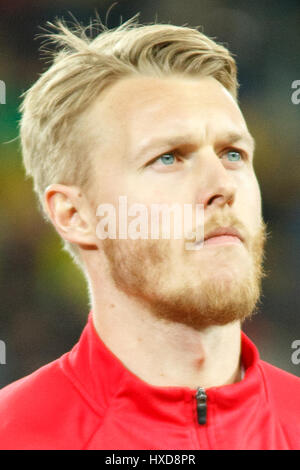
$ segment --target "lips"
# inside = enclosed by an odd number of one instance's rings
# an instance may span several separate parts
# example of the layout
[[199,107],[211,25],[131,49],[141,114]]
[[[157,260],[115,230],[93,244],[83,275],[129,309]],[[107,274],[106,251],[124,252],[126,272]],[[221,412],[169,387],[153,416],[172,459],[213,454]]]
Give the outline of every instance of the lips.
[[215,237],[228,236],[235,237],[239,238],[241,242],[244,242],[244,240],[239,231],[233,227],[222,227],[209,232],[204,238],[204,243],[207,239],[208,240]]

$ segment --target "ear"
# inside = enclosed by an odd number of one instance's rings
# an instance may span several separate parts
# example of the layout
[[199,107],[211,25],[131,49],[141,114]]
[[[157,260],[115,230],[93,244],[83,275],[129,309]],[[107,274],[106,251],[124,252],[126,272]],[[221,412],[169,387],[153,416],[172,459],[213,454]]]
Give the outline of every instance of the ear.
[[97,248],[97,240],[95,231],[93,225],[91,215],[90,208],[85,198],[78,187],[59,184],[52,184],[45,190],[45,208],[54,226],[61,237],[65,240],[78,245],[84,248]]

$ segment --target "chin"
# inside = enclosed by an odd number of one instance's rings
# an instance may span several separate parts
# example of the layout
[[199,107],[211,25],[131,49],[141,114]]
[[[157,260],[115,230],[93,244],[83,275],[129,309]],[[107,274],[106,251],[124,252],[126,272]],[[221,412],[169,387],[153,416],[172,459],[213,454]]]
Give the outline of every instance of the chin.
[[209,251],[214,252],[214,253],[201,263],[201,271],[206,264],[207,267],[206,272],[211,276],[217,278],[234,278],[242,276],[246,276],[253,267],[253,261],[251,256],[243,247],[231,245],[229,245],[225,248]]

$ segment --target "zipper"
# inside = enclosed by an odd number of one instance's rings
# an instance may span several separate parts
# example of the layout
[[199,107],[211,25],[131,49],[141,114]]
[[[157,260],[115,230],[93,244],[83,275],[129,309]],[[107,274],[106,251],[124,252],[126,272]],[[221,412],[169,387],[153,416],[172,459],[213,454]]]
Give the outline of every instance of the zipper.
[[197,411],[198,423],[202,425],[206,424],[207,408],[207,397],[205,389],[201,387],[198,387],[197,390],[196,395],[197,407]]

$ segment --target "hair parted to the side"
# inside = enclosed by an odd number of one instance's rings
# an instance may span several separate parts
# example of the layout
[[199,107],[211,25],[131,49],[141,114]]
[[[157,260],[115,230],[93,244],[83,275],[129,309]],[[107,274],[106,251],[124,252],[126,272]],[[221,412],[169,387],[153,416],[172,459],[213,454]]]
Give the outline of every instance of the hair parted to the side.
[[[91,178],[88,146],[80,132],[80,115],[92,104],[102,91],[123,77],[136,74],[163,77],[176,74],[194,76],[211,76],[217,79],[236,99],[238,86],[235,60],[226,48],[200,32],[198,27],[177,26],[169,24],[138,24],[138,14],[115,29],[109,29],[103,25],[99,17],[85,28],[75,21],[69,28],[64,20],[58,20],[53,24],[48,21],[51,31],[43,35],[49,43],[56,46],[52,54],[52,64],[39,78],[29,90],[22,95],[20,130],[22,153],[26,174],[32,177],[35,189],[45,216],[44,197],[45,190],[50,183],[58,183],[76,185],[85,188]],[[66,242],[64,246],[77,264],[83,269],[76,246]],[[87,29],[98,28],[99,34],[93,38],[87,34]]]

